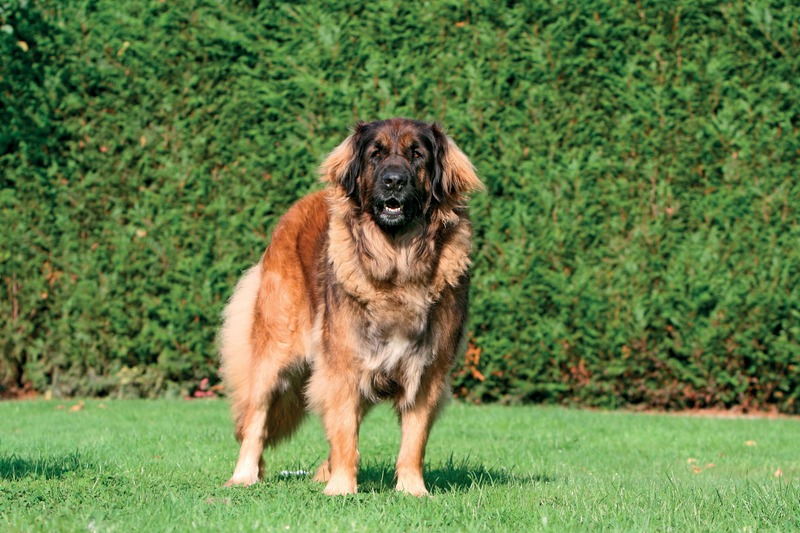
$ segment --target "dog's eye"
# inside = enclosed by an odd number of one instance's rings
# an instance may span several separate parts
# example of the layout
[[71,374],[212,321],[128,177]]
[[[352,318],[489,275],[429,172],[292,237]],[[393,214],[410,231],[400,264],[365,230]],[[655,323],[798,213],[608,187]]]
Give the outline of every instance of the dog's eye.
[[414,159],[418,159],[422,158],[422,154],[419,150],[415,149],[412,152],[412,156]]
[[372,151],[371,156],[374,159],[378,158],[380,155],[380,150],[376,149]]

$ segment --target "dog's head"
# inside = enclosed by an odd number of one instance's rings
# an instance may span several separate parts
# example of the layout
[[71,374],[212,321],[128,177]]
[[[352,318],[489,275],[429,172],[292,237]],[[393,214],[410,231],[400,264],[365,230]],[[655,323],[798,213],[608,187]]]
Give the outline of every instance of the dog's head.
[[464,194],[483,187],[468,159],[438,125],[400,118],[381,121],[357,123],[353,134],[331,153],[321,167],[322,179],[333,184],[361,213],[368,213],[379,227],[388,233],[398,233],[416,221],[430,216],[434,210],[443,208],[449,210],[460,205]]

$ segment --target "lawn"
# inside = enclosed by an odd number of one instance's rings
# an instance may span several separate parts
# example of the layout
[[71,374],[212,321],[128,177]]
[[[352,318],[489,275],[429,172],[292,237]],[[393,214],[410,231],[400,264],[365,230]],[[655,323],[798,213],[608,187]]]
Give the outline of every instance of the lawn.
[[331,531],[486,530],[490,531],[573,530],[800,530],[800,420],[791,419],[713,418],[572,410],[558,408],[451,405],[435,428],[428,449],[427,481],[433,497],[419,499],[393,492],[391,477],[399,435],[392,412],[379,407],[366,418],[361,433],[362,464],[358,496],[329,498],[302,472],[312,470],[327,451],[319,422],[312,418],[293,441],[267,454],[268,481],[249,488],[222,488],[233,469],[237,451],[225,401],[90,401],[84,403],[34,401],[0,402],[0,530],[78,531],[221,530]]

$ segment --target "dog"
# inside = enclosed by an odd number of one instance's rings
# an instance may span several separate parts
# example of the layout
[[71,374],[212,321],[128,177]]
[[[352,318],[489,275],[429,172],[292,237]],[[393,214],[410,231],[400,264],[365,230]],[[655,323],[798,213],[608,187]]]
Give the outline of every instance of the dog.
[[399,416],[402,435],[396,466],[396,489],[419,497],[428,494],[423,478],[424,453],[432,424],[452,393],[448,376],[457,354],[464,347],[470,277],[471,225],[465,205],[468,193],[484,189],[471,162],[439,125],[401,118],[355,124],[353,133],[326,158],[319,169],[325,189],[302,198],[282,216],[260,261],[242,276],[224,310],[220,338],[221,376],[231,399],[236,438],[240,443],[238,461],[227,485],[251,485],[263,477],[263,451],[293,434],[308,411],[320,414],[331,451],[313,478],[326,484],[324,493],[332,496],[357,492],[358,434],[363,415],[377,402],[391,400]]

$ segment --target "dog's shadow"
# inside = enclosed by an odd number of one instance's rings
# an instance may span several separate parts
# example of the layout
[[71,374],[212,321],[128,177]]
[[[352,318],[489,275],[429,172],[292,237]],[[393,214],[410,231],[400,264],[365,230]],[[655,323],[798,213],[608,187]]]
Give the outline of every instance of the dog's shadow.
[[0,455],[0,479],[12,481],[30,477],[40,477],[46,479],[56,479],[92,468],[80,454],[74,453],[61,456],[43,456],[32,458],[26,458],[13,453],[9,455]]
[[[431,493],[465,492],[475,488],[514,484],[519,485],[543,483],[554,481],[550,477],[539,474],[517,474],[512,469],[500,468],[490,468],[479,462],[474,461],[467,457],[458,460],[452,456],[441,464],[427,465],[424,472],[426,484]],[[358,477],[359,492],[375,492],[379,493],[394,491],[396,482],[394,463],[387,461],[364,462],[360,465]],[[281,476],[286,480],[288,476]]]

